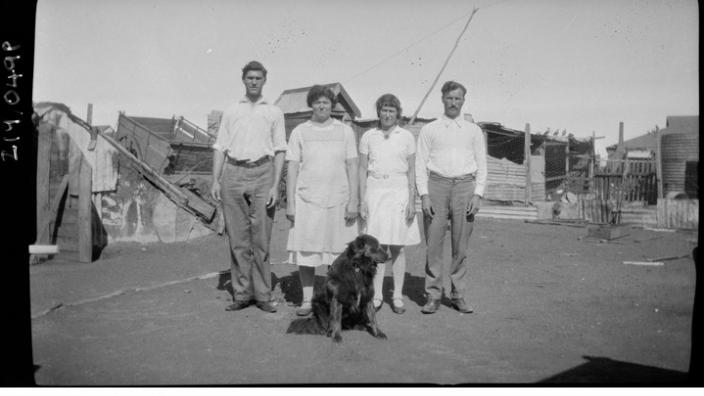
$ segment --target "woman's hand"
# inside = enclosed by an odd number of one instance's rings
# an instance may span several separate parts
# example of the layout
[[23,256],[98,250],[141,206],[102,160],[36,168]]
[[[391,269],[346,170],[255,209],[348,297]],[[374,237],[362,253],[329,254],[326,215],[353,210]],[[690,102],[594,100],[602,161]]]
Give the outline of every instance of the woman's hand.
[[409,200],[408,204],[406,206],[405,210],[406,220],[409,224],[412,223],[416,215],[415,204],[415,200]]
[[421,197],[421,200],[422,210],[425,216],[432,218],[435,213],[433,208],[432,205],[429,195],[426,194]]
[[358,207],[357,202],[355,202],[349,201],[346,207],[345,214],[345,218],[347,225],[351,225],[356,219],[358,216]]
[[360,206],[360,212],[359,214],[362,219],[366,221],[368,217],[369,213],[368,209],[368,205],[366,201],[362,201],[361,205]]

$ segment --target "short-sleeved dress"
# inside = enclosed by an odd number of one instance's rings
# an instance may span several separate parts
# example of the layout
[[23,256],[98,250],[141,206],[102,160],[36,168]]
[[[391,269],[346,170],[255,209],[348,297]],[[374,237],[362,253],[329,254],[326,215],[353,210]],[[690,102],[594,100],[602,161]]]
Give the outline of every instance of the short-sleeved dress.
[[406,219],[405,210],[409,200],[408,175],[408,156],[415,153],[415,143],[412,133],[396,125],[386,139],[383,132],[377,128],[366,131],[360,140],[359,153],[368,155],[368,170],[366,195],[363,199],[367,202],[369,214],[362,231],[377,238],[380,243],[388,245],[414,245],[420,243],[420,234],[416,217],[410,223]]
[[346,165],[346,160],[357,158],[356,143],[353,130],[347,125],[334,119],[329,125],[324,126],[308,121],[299,125],[293,130],[289,139],[286,159],[296,161],[300,164],[295,192],[295,221],[289,232],[287,247],[290,263],[306,266],[316,266],[322,264],[331,264],[334,260],[358,234],[358,225],[356,221],[350,225],[346,224],[344,217],[349,198],[349,189]]

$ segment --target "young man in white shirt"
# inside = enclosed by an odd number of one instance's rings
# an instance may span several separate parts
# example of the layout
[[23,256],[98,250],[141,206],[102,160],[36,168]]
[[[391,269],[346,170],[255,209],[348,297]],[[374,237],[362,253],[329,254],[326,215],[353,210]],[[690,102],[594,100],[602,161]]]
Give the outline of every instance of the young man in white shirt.
[[421,198],[427,247],[425,289],[428,300],[421,312],[431,314],[439,309],[443,291],[443,244],[449,219],[451,227],[452,258],[449,274],[451,282],[450,300],[453,308],[463,313],[470,313],[474,311],[465,301],[468,243],[473,229],[474,215],[479,209],[487,178],[486,145],[481,127],[460,117],[467,90],[463,85],[453,81],[447,81],[441,89],[445,115],[423,127],[418,138],[416,164],[416,179],[418,192]]
[[274,214],[279,195],[279,182],[287,147],[283,112],[279,108],[265,100],[262,95],[262,89],[266,81],[267,71],[261,63],[252,60],[242,69],[242,81],[246,89],[245,97],[229,107],[223,114],[217,137],[214,144],[213,177],[211,194],[216,200],[221,201],[230,247],[232,285],[235,299],[225,310],[236,311],[255,303],[257,307],[266,312],[275,312],[276,308],[271,303],[271,274],[269,258],[269,247]]

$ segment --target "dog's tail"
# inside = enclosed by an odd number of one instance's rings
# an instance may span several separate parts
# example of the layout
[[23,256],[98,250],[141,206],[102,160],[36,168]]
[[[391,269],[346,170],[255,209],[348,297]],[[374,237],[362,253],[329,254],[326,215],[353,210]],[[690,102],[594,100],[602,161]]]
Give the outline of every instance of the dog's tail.
[[316,317],[310,317],[308,318],[296,319],[292,321],[287,330],[286,333],[299,334],[311,334],[322,335],[326,334],[327,329],[323,328]]
[[286,333],[299,334],[310,334],[323,335],[327,334],[328,320],[328,309],[326,302],[320,296],[316,296],[312,302],[312,309],[313,313],[311,317],[293,320],[289,326]]

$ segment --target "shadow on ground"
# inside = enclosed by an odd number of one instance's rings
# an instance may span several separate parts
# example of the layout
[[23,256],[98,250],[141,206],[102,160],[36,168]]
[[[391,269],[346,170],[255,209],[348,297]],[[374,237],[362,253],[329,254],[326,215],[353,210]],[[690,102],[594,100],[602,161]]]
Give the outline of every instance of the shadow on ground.
[[687,373],[679,371],[671,370],[614,360],[603,357],[582,356],[587,362],[573,368],[537,382],[543,384],[625,384],[658,385],[686,385],[688,378]]
[[[279,277],[272,273],[272,300],[277,301],[281,303],[286,302],[297,305],[301,304],[302,298],[302,293],[299,272],[294,270],[290,275]],[[426,299],[424,289],[424,278],[410,275],[406,272],[404,281],[403,294],[407,296],[410,300],[419,306],[425,305]],[[217,289],[227,291],[231,298],[235,297],[231,282],[231,272],[226,270],[221,272],[218,276],[218,282]],[[385,276],[382,287],[383,293],[383,299],[387,304],[391,304],[393,289],[393,280],[391,276]],[[314,291],[323,290],[326,276],[316,275],[314,282]],[[445,304],[449,306],[449,299]]]

